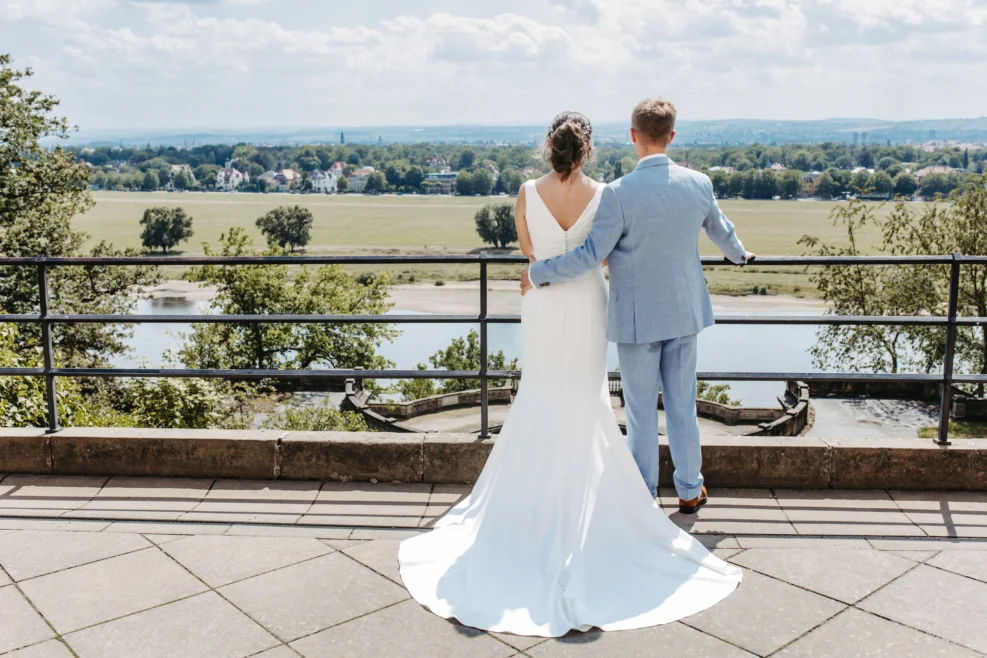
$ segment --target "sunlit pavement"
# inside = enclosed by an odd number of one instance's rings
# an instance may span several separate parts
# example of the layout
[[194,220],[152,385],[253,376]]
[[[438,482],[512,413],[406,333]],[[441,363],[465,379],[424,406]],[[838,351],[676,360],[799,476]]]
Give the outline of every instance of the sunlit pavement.
[[674,491],[661,492],[664,509],[720,556],[746,569],[740,590],[716,607],[672,625],[632,632],[572,634],[557,641],[482,633],[434,617],[410,599],[397,574],[396,554],[399,539],[424,530],[467,492],[467,488],[429,485],[365,485],[310,482],[11,476],[0,479],[0,655],[21,658],[80,657],[413,656],[677,656],[727,658],[747,656],[907,658],[984,656],[987,649],[987,494],[757,490],[711,491],[712,501],[695,520],[675,513]]

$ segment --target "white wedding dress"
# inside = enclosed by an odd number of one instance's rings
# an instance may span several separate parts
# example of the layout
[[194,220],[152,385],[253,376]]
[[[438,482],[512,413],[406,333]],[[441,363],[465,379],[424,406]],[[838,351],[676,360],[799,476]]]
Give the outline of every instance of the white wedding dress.
[[[436,614],[484,630],[530,636],[559,637],[574,629],[626,630],[668,623],[709,608],[730,594],[741,582],[741,570],[711,555],[704,546],[669,520],[651,497],[611,410],[606,375],[606,315],[608,292],[601,268],[563,284],[530,291],[522,300],[523,377],[516,400],[472,493],[435,524],[433,531],[402,542],[399,552],[400,574],[412,597]],[[569,231],[562,230],[529,181],[526,188],[528,228],[538,260],[558,256],[581,244],[589,233],[603,187]]]

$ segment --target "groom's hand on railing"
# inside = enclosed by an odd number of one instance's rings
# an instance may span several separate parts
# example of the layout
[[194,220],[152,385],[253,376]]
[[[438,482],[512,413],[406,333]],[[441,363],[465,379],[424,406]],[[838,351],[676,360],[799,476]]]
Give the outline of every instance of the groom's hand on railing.
[[[746,252],[744,260],[742,263],[737,264],[739,268],[743,269],[746,265],[751,264],[755,261],[757,255],[752,252]],[[733,262],[725,256],[724,261],[727,262]]]

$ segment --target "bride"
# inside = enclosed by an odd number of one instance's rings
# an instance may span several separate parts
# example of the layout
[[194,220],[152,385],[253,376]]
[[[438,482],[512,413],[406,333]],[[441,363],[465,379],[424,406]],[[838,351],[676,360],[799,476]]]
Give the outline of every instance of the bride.
[[[610,407],[606,362],[607,287],[601,266],[563,284],[530,291],[522,299],[524,370],[516,400],[472,493],[442,518],[431,532],[402,542],[399,552],[400,574],[412,597],[436,614],[483,630],[531,636],[559,637],[571,630],[627,630],[672,622],[706,609],[729,595],[741,581],[741,570],[720,560],[666,517],[647,488]],[[588,236],[604,187],[580,171],[591,151],[592,127],[582,114],[563,113],[553,121],[547,137],[553,173],[524,184],[518,196],[516,219],[521,250],[533,261],[556,257],[578,247]]]

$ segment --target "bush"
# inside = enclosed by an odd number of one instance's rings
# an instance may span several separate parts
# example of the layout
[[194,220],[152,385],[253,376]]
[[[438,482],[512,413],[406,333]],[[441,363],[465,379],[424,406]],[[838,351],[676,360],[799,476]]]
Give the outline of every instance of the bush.
[[285,409],[267,418],[263,424],[263,428],[287,431],[341,431],[360,432],[371,431],[361,414],[354,412],[341,412],[327,401],[316,407],[294,407]]

